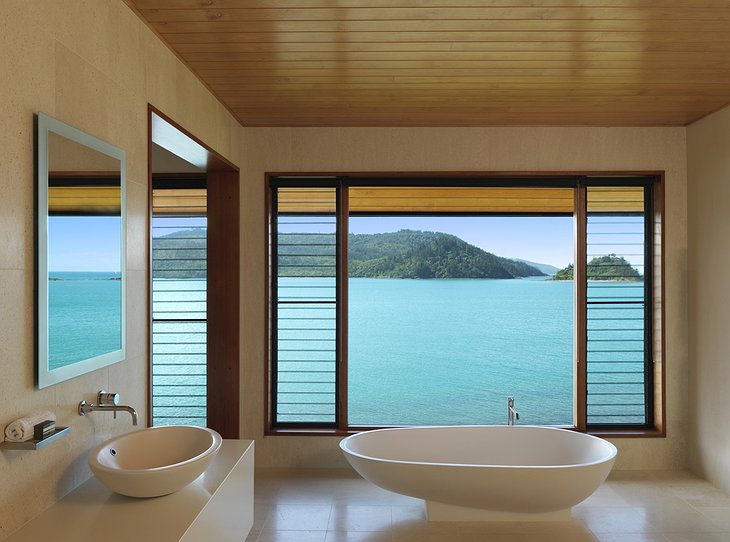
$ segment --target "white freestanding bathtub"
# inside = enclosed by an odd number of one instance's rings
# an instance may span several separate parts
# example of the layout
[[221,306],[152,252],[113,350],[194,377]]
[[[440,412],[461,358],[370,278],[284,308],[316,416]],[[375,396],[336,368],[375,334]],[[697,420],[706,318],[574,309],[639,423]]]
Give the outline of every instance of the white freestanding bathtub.
[[578,432],[555,428],[535,426],[446,426],[442,427],[417,427],[374,430],[350,436],[340,441],[340,447],[355,470],[367,480],[385,489],[426,500],[429,520],[438,521],[509,520],[565,520],[570,518],[570,508],[590,496],[605,480],[613,465],[617,451],[614,445],[602,439]]

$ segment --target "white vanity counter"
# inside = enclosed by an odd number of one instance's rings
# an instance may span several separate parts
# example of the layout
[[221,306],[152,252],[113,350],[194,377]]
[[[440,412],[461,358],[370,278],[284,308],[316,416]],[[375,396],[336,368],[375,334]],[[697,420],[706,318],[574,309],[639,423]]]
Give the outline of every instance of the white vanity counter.
[[7,542],[36,542],[42,540],[52,540],[56,542],[78,542],[82,540],[103,540],[107,542],[142,542],[150,540],[157,542],[242,542],[249,533],[253,520],[254,442],[249,440],[224,440],[219,452],[205,472],[192,483],[176,493],[161,497],[146,499],[129,498],[113,493],[93,477],[70,493],[53,506],[32,520],[9,538]]

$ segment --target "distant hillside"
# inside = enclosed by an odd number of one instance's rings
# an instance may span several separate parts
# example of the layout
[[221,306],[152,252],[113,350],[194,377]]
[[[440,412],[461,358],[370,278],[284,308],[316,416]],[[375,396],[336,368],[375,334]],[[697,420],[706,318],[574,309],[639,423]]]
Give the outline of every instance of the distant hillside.
[[[598,280],[631,281],[640,280],[643,276],[627,260],[614,254],[610,254],[592,259],[587,266],[587,270],[588,280]],[[565,268],[561,270],[553,276],[553,280],[573,280],[574,276],[574,268],[572,263]]]
[[377,234],[350,234],[348,247],[349,259],[353,261],[373,260],[384,257],[402,254],[423,245],[435,242],[439,236],[447,234],[425,231],[401,230],[397,232]]
[[523,263],[527,264],[534,267],[538,269],[547,275],[553,275],[559,272],[561,270],[557,267],[553,266],[549,264],[538,263],[516,258],[513,260]]
[[443,233],[402,230],[397,232],[377,234],[352,234],[349,238],[349,277],[388,278],[497,278],[506,279],[545,275],[540,270],[524,263],[496,256],[464,241],[455,236]]
[[157,237],[152,240],[153,258],[152,264],[153,278],[189,279],[206,277],[206,229],[189,229],[174,232],[166,235]]
[[334,277],[336,270],[336,234],[304,233],[278,234],[278,261],[279,267],[278,272],[280,277]]
[[[397,232],[378,234],[350,234],[348,239],[349,261],[349,277],[358,278],[493,278],[507,279],[546,275],[537,268],[522,262],[496,256],[447,233],[402,230]],[[279,275],[283,277],[335,276],[335,235],[331,234],[292,233],[278,235]],[[153,264],[153,278],[205,278],[206,243],[205,230],[191,229],[176,232],[153,239],[153,248],[156,252]]]

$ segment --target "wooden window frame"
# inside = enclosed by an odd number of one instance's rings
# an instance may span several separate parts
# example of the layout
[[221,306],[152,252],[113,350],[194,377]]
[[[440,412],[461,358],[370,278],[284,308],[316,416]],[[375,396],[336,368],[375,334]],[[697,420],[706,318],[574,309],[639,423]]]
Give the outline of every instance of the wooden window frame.
[[[272,339],[275,335],[273,316],[275,308],[272,296],[272,251],[275,221],[272,202],[272,181],[281,178],[300,178],[304,183],[318,179],[335,179],[338,186],[419,186],[528,187],[539,188],[569,186],[574,189],[575,205],[573,214],[575,222],[575,302],[576,311],[574,360],[575,382],[574,396],[575,424],[564,428],[603,437],[624,438],[661,438],[666,437],[665,299],[664,268],[665,242],[663,233],[664,215],[664,171],[602,171],[572,172],[326,172],[265,172],[265,318],[266,323],[265,352],[264,435],[269,436],[345,436],[368,430],[381,429],[388,426],[350,426],[347,422],[347,279],[348,191],[338,189],[337,204],[337,280],[338,296],[337,339],[337,374],[336,421],[331,427],[281,426],[274,425],[272,408],[274,348]],[[653,215],[653,220],[646,220],[645,249],[647,253],[645,270],[650,270],[651,340],[651,364],[644,365],[652,381],[651,395],[646,397],[646,402],[652,402],[651,411],[652,418],[646,426],[587,426],[587,367],[585,362],[587,346],[586,218],[586,188],[592,185],[635,185],[652,186],[645,213]]]

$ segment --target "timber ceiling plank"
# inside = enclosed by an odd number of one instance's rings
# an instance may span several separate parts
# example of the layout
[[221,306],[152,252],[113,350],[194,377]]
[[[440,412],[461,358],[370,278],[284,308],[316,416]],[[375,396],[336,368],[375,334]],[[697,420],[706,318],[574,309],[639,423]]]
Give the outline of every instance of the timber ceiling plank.
[[169,45],[246,126],[668,126],[685,125],[730,103],[730,0],[152,0],[125,0]]

